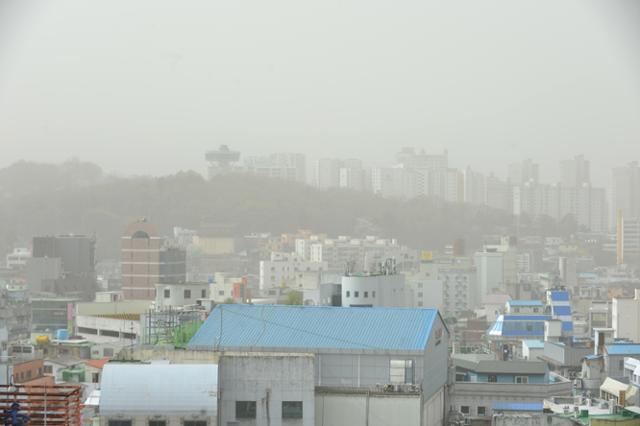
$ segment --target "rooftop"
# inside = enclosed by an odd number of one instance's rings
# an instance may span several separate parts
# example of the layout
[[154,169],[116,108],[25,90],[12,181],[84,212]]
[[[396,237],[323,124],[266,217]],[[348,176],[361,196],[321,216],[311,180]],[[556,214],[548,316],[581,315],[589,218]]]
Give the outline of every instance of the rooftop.
[[635,355],[640,354],[640,344],[634,343],[618,343],[614,344],[605,345],[606,352],[610,355]]
[[544,347],[544,341],[540,340],[523,340],[523,342],[528,348],[533,349],[543,349]]
[[524,411],[528,412],[535,411],[543,412],[543,403],[526,403],[504,402],[494,402],[492,406],[492,411]]
[[531,306],[532,307],[540,307],[544,306],[542,302],[539,300],[511,300],[506,303],[510,305],[510,306],[527,307]]
[[472,360],[454,356],[454,362],[455,366],[478,373],[521,374],[543,375],[547,373],[547,368],[546,363],[538,361],[504,361],[480,359],[481,360]]
[[211,364],[128,364],[108,363],[103,370],[101,382],[100,405],[100,413],[104,415],[144,413],[165,414],[215,414],[217,410],[217,376],[217,365]]
[[422,308],[353,308],[314,306],[223,304],[216,307],[189,343],[187,348],[196,350],[235,349],[285,348],[294,349],[361,349],[384,350],[425,350],[434,322],[439,315],[437,310]]

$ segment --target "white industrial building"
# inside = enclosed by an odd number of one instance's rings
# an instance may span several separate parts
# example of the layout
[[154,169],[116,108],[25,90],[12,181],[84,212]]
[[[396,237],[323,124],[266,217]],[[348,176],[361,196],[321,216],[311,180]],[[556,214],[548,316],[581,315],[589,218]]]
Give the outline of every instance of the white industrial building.
[[195,305],[199,299],[209,299],[209,283],[188,283],[170,283],[156,284],[156,298],[155,302],[157,308],[176,307]]
[[217,364],[167,364],[109,363],[104,366],[100,384],[99,417],[101,426],[217,426],[218,376]]

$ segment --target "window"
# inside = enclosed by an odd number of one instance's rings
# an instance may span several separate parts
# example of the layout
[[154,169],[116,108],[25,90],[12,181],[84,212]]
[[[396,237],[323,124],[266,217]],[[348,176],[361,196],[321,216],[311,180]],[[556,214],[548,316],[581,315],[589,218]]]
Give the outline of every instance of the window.
[[148,422],[148,426],[166,426],[167,423],[166,420],[149,420]]
[[170,298],[170,289],[164,289],[164,298]]
[[527,384],[528,382],[528,377],[526,376],[515,376],[515,383],[520,384]]
[[112,348],[104,348],[103,351],[103,356],[106,357],[113,357],[114,355],[114,349]]
[[393,360],[393,358],[390,362],[390,383],[405,384],[413,384],[414,372],[413,360]]
[[533,311],[534,313],[538,313],[539,312],[539,308],[535,307],[534,306]]
[[477,415],[480,416],[486,416],[486,407],[482,406],[478,406],[477,409]]
[[186,420],[183,422],[183,426],[207,426],[207,422],[203,420]]
[[622,370],[624,369],[624,360],[619,360],[619,369]]
[[218,292],[219,296],[224,296],[225,293],[224,290],[219,290]]
[[92,383],[99,383],[100,381],[100,374],[98,373],[92,373]]
[[357,297],[355,298],[359,297],[359,291],[354,291],[354,297]]
[[469,406],[461,406],[460,408],[460,412],[468,415],[470,413],[470,409]]
[[44,373],[47,374],[51,374],[53,373],[53,369],[51,365],[44,365]]
[[282,401],[282,419],[301,419],[303,416],[303,405],[302,401]]
[[368,291],[365,291],[364,294],[364,298],[368,298]]
[[495,375],[489,375],[488,378],[488,382],[492,383],[496,383],[497,381],[497,376]]
[[423,296],[423,292],[418,292],[417,295],[418,298],[422,298]]
[[372,291],[372,298],[375,298],[376,296],[376,292],[374,291]]
[[256,401],[236,401],[236,419],[256,419]]
[[184,299],[190,299],[191,297],[191,290],[185,289],[184,292]]
[[206,289],[202,289],[201,292],[201,298],[206,298]]
[[132,420],[109,420],[108,422],[108,426],[132,426]]
[[349,298],[350,296],[350,291],[347,290],[346,293],[346,297]]

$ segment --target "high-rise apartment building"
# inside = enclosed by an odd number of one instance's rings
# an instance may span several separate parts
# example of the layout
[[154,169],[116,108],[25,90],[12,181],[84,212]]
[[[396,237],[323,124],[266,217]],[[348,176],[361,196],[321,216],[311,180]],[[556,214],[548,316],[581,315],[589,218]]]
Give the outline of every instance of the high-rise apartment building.
[[590,162],[585,159],[584,155],[579,155],[570,160],[563,160],[561,163],[561,183],[563,187],[570,187],[574,188],[583,186],[585,184],[591,184],[590,173]]
[[621,210],[624,217],[629,219],[634,218],[640,218],[640,167],[638,162],[634,161],[623,167],[617,167],[612,170],[612,213],[611,217],[614,221],[618,210]]
[[247,172],[267,177],[299,182],[306,183],[306,159],[303,154],[295,153],[278,153],[263,157],[254,156],[245,158],[245,167]]
[[122,288],[125,298],[132,299],[155,300],[155,284],[182,283],[186,281],[186,253],[183,249],[167,246],[164,238],[159,236],[155,226],[144,219],[130,223],[121,239],[121,262]]
[[89,300],[93,299],[96,289],[95,252],[95,239],[89,236],[81,235],[60,235],[56,236],[33,237],[33,246],[32,263],[27,263],[28,275],[32,276],[38,269],[39,260],[53,261],[59,265],[59,272],[47,290],[60,295],[70,295],[79,296]]
[[315,182],[317,188],[324,189],[336,188],[340,186],[340,170],[343,165],[342,159],[325,158],[317,161],[315,173],[316,173]]
[[521,162],[510,164],[508,168],[508,180],[513,185],[522,185],[526,183],[535,184],[539,183],[539,165],[530,159],[527,159]]

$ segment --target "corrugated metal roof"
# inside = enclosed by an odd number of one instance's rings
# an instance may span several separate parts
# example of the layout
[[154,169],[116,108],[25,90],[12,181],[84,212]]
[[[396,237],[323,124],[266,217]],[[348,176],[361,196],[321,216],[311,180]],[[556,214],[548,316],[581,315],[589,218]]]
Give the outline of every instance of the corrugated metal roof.
[[426,346],[434,322],[438,314],[436,309],[416,308],[351,308],[314,306],[257,305],[234,304],[230,305],[218,305],[188,344],[189,349],[204,350],[243,348],[335,349],[424,350]]
[[631,343],[629,344],[615,344],[605,345],[606,350],[609,355],[633,355],[640,354],[640,344]]
[[543,411],[543,403],[521,403],[499,402],[495,402],[492,406],[492,411]]
[[551,300],[554,301],[569,301],[569,295],[567,291],[551,291]]
[[100,411],[101,415],[122,414],[153,414],[164,415],[197,414],[215,415],[217,411],[217,365],[209,364],[129,364],[107,363],[104,367],[101,380]]
[[539,307],[543,306],[543,303],[539,300],[511,300],[506,303],[510,305],[510,306],[529,307],[527,306]]
[[556,315],[571,315],[571,307],[569,306],[553,306],[553,314]]

